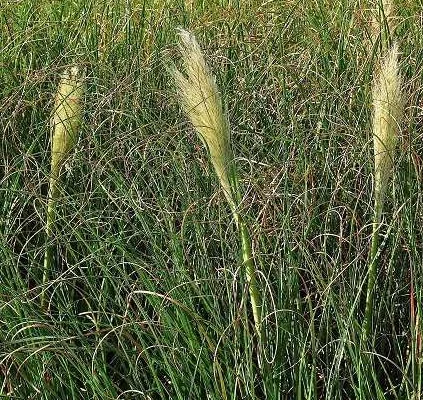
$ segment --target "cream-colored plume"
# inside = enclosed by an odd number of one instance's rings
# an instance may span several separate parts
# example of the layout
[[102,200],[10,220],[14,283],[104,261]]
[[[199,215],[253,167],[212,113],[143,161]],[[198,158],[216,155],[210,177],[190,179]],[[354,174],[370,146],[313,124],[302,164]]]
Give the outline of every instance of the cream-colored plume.
[[237,206],[234,196],[233,178],[233,158],[230,146],[230,136],[229,125],[223,109],[221,98],[214,77],[207,66],[198,43],[193,35],[187,31],[179,29],[179,33],[181,41],[180,50],[182,55],[184,72],[180,72],[175,68],[171,69],[183,108],[210,154],[210,158],[226,197],[233,212]]
[[233,157],[230,145],[230,137],[229,124],[223,109],[221,98],[214,78],[206,64],[200,48],[194,36],[190,33],[182,29],[178,31],[181,39],[180,49],[182,54],[184,72],[180,72],[175,67],[171,70],[182,106],[209,152],[211,160],[227,200],[230,206],[240,234],[246,280],[249,286],[250,300],[257,334],[261,339],[261,310],[262,306],[261,295],[257,285],[256,272],[252,252],[251,239],[246,225],[237,207],[237,202],[241,198],[238,185],[237,174],[233,161]]
[[375,170],[374,175],[374,215],[372,227],[372,236],[368,274],[365,315],[363,323],[363,340],[368,337],[371,330],[373,310],[373,293],[376,280],[378,260],[379,238],[379,229],[386,192],[392,172],[395,153],[395,147],[398,140],[400,123],[403,111],[403,102],[401,90],[401,79],[398,64],[398,48],[396,42],[388,51],[379,68],[373,86],[373,133]]
[[373,105],[374,109],[373,120],[373,129],[374,149],[375,171],[374,190],[375,198],[376,218],[375,222],[379,223],[386,190],[392,171],[395,149],[399,134],[399,129],[403,108],[403,102],[401,90],[401,78],[398,65],[398,47],[395,43],[388,52],[383,60],[379,71],[374,83],[373,92]]
[[55,99],[55,106],[52,121],[52,146],[51,173],[53,177],[58,177],[62,166],[67,156],[77,143],[78,133],[82,119],[82,100],[84,89],[83,77],[77,67],[72,67],[71,69],[64,72],[59,83]]

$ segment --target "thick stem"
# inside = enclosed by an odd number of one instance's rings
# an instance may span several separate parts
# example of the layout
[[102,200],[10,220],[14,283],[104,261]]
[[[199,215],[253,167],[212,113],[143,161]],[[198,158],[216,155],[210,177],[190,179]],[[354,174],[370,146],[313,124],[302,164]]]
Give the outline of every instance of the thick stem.
[[255,266],[253,261],[251,240],[248,229],[245,223],[242,219],[239,214],[234,214],[238,223],[238,227],[241,237],[242,253],[245,271],[245,275],[249,288],[250,299],[256,331],[260,340],[262,336],[261,333],[262,299],[257,283],[256,272]]
[[372,323],[373,311],[373,297],[378,267],[378,261],[377,257],[379,242],[379,222],[373,222],[373,227],[371,247],[369,263],[368,276],[368,281],[366,297],[365,315],[364,320],[363,327],[363,331],[364,339],[367,339],[370,333]]
[[52,168],[52,174],[50,178],[49,184],[48,199],[45,230],[46,236],[46,248],[44,258],[42,283],[41,304],[42,310],[45,306],[45,287],[48,281],[49,277],[49,272],[52,267],[54,255],[53,247],[50,242],[52,235],[53,231],[53,227],[55,219],[55,207],[59,192],[58,189],[58,174],[53,171],[54,168]]
[[366,297],[365,315],[363,325],[363,339],[367,339],[370,333],[373,315],[373,305],[374,289],[378,268],[378,259],[379,237],[379,231],[383,205],[383,194],[379,189],[376,190],[375,203],[375,212],[372,227],[372,233],[370,254],[368,272],[368,281]]

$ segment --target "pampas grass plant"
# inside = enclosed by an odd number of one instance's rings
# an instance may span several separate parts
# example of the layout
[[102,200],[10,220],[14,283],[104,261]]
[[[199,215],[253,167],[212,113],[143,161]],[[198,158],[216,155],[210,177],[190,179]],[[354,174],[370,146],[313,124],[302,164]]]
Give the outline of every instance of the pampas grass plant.
[[371,328],[373,304],[373,296],[377,270],[377,257],[379,241],[379,230],[386,193],[393,170],[394,153],[399,134],[399,126],[403,111],[403,103],[401,89],[401,78],[398,65],[398,46],[396,42],[387,53],[381,64],[379,72],[374,82],[373,93],[373,132],[374,154],[374,215],[369,268],[364,325],[363,327],[366,338]]
[[249,286],[250,299],[257,335],[261,338],[261,296],[257,285],[256,272],[252,255],[251,240],[248,229],[239,211],[238,206],[242,197],[239,189],[237,172],[234,163],[230,142],[230,132],[228,120],[224,112],[220,95],[214,78],[205,62],[201,49],[193,34],[180,28],[179,33],[181,41],[180,48],[183,61],[183,72],[173,68],[171,70],[176,86],[182,107],[209,153],[210,159],[233,215],[240,234],[246,281]]
[[[51,150],[51,166],[49,184],[47,210],[45,228],[47,242],[49,242],[53,233],[53,226],[55,219],[55,206],[60,194],[59,188],[61,171],[68,156],[77,143],[79,131],[82,119],[82,101],[84,90],[83,75],[78,67],[74,66],[62,74],[55,98],[54,110],[51,122],[52,139]],[[47,283],[53,260],[53,249],[51,245],[47,243],[44,259],[43,278],[43,287]],[[44,306],[45,300],[44,287],[41,297],[41,305]]]

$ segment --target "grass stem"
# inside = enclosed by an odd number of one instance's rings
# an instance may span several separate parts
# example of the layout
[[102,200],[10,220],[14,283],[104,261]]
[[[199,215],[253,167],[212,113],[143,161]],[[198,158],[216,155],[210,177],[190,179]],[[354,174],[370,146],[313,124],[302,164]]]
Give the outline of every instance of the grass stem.
[[46,285],[49,279],[49,274],[53,266],[54,254],[52,243],[50,243],[53,236],[53,229],[56,215],[56,204],[59,197],[59,186],[61,171],[69,152],[74,148],[77,142],[78,133],[82,120],[83,79],[78,68],[74,67],[65,71],[58,86],[55,101],[55,107],[52,119],[51,167],[50,174],[45,228],[46,238],[46,248],[44,257],[42,283],[41,302],[41,308],[45,308],[46,296]]

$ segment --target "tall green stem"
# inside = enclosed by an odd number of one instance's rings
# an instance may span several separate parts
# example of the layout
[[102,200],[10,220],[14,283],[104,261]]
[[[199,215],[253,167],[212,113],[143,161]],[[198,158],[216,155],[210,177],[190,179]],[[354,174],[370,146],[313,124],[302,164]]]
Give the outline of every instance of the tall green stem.
[[[378,217],[379,212],[376,209],[375,219],[372,225],[372,234],[370,256],[369,260],[368,277],[368,281],[366,297],[365,315],[364,319],[363,328],[363,335],[364,339],[367,339],[371,329],[373,313],[373,305],[374,289],[378,268],[378,260],[379,234],[380,217]],[[382,208],[378,207],[380,209]]]
[[381,60],[381,65],[375,76],[372,95],[373,101],[373,139],[374,161],[374,214],[372,230],[372,238],[369,261],[365,313],[362,332],[363,340],[369,336],[372,322],[374,290],[379,262],[378,248],[379,242],[379,229],[386,192],[393,172],[395,152],[395,148],[399,135],[399,125],[403,111],[403,103],[401,89],[401,79],[398,64],[398,47],[395,42]]
[[54,113],[51,120],[52,126],[51,160],[51,164],[45,228],[46,236],[46,247],[43,266],[43,271],[41,301],[41,307],[44,308],[45,304],[45,287],[48,281],[54,258],[53,248],[50,243],[53,235],[53,227],[55,219],[55,207],[57,199],[59,196],[59,182],[61,170],[66,159],[70,151],[75,147],[78,137],[78,133],[82,120],[82,99],[84,91],[83,75],[77,67],[73,67],[69,70],[66,70],[62,76],[56,93]]
[[53,229],[55,218],[55,213],[56,203],[58,196],[59,192],[57,184],[58,178],[57,174],[55,172],[56,168],[52,165],[51,177],[50,175],[49,184],[48,199],[47,208],[45,229],[46,237],[46,248],[44,257],[43,272],[43,280],[42,278],[43,289],[41,295],[41,308],[45,308],[45,285],[47,284],[49,277],[49,272],[52,268],[54,256],[53,246],[50,242],[53,235]]
[[249,286],[249,291],[255,327],[260,338],[261,310],[262,303],[257,284],[256,273],[252,253],[251,239],[247,227],[237,210],[242,198],[238,183],[238,177],[230,144],[230,131],[228,119],[223,109],[221,97],[217,87],[216,82],[205,61],[200,48],[194,36],[190,32],[179,29],[181,41],[180,49],[183,56],[183,73],[175,68],[171,69],[182,107],[190,119],[200,138],[207,149],[212,163],[236,222],[240,234],[245,275],[246,280]]
[[244,265],[246,278],[249,288],[250,300],[253,314],[254,322],[258,337],[261,338],[261,326],[262,304],[261,295],[257,285],[256,270],[253,260],[251,238],[247,227],[245,223],[242,219],[239,214],[235,214],[237,220],[241,239],[243,263]]

